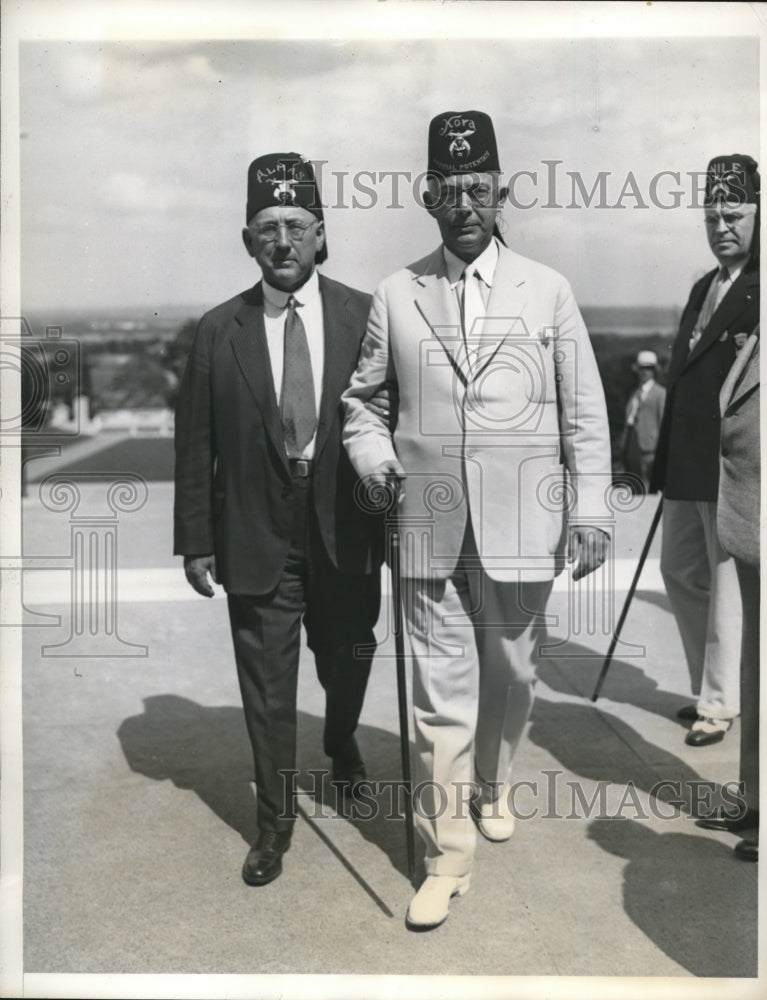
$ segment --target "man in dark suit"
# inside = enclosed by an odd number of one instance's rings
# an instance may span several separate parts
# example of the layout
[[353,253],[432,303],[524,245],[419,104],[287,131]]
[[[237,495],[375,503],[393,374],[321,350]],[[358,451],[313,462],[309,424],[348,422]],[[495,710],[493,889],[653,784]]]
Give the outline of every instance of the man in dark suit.
[[332,777],[349,794],[366,773],[354,735],[368,679],[380,598],[378,520],[363,511],[356,501],[357,478],[341,445],[340,396],[355,369],[370,302],[367,295],[317,274],[316,265],[327,258],[323,215],[312,166],[295,153],[260,156],[249,168],[244,244],[261,268],[264,280],[207,313],[199,323],[180,389],[176,412],[175,553],[183,555],[187,580],[198,593],[212,597],[208,575],[226,589],[240,687],[255,763],[259,836],[243,864],[243,879],[250,885],[265,885],[280,874],[296,817],[291,793],[296,759],[296,690],[302,620],[326,697],[324,750],[332,759]]
[[722,547],[717,534],[717,502],[719,482],[720,390],[734,361],[738,334],[751,332],[759,318],[758,212],[760,181],[756,163],[750,156],[736,155],[713,158],[707,169],[705,194],[705,221],[709,245],[720,266],[695,283],[681,320],[668,371],[668,391],[650,487],[651,492],[663,489],[664,505],[661,568],[670,602],[681,634],[694,692],[698,695],[696,704],[681,708],[678,716],[694,720],[685,742],[695,747],[721,741],[739,712],[739,672],[741,629],[741,606],[735,563]]
[[625,470],[641,479],[642,488],[646,492],[653,463],[666,396],[665,388],[655,381],[658,363],[657,355],[652,350],[643,350],[638,353],[633,369],[637,377],[639,384],[627,403],[624,430],[621,446],[621,456]]

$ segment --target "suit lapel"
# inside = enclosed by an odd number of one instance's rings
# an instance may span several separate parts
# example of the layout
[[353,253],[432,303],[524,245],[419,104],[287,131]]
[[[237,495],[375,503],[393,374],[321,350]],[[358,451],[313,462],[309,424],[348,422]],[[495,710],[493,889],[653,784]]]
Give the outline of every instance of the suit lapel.
[[235,326],[231,341],[233,350],[244,379],[262,411],[265,428],[271,439],[287,470],[287,457],[284,445],[284,436],[277,403],[263,317],[263,293],[260,281],[246,297],[243,304],[235,315]]
[[513,333],[517,336],[527,336],[528,333],[521,318],[527,301],[527,282],[521,268],[517,264],[518,256],[503,246],[499,246],[499,255],[486,312],[476,364],[472,374],[477,377],[490,362],[505,339]]
[[[701,337],[686,359],[686,366],[696,360],[706,349],[723,336],[731,336],[728,328],[749,305],[755,300],[755,287],[758,283],[758,275],[753,272],[743,272],[737,279],[722,300],[719,306],[713,315]],[[706,291],[710,285],[710,281],[706,286]]]
[[356,352],[359,343],[357,333],[352,324],[352,318],[347,308],[348,293],[329,283],[321,276],[319,277],[323,319],[324,357],[322,387],[317,434],[315,444],[315,460],[319,457],[333,425],[341,395],[348,383],[349,352]]
[[454,290],[450,286],[441,246],[428,259],[426,270],[416,276],[417,288],[415,295],[416,306],[450,358],[454,366],[463,376],[464,381],[468,379],[470,371],[464,340],[462,335],[460,311]]

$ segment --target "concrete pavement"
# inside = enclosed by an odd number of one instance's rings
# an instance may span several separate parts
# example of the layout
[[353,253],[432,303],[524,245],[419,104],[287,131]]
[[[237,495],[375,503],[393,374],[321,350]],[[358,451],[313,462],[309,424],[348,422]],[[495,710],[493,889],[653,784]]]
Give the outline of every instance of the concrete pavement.
[[[329,766],[321,751],[322,695],[309,654],[303,650],[299,686],[300,819],[282,878],[259,890],[243,885],[239,869],[255,832],[250,753],[241,712],[225,606],[184,591],[180,561],[171,556],[171,485],[151,481],[142,504],[113,518],[117,573],[117,620],[109,643],[101,645],[110,620],[110,594],[95,587],[84,626],[93,654],[71,645],[73,614],[75,536],[90,516],[85,535],[108,551],[109,526],[95,526],[105,484],[94,478],[82,484],[79,512],[43,502],[35,485],[23,505],[24,556],[37,558],[25,575],[23,688],[24,762],[24,970],[36,974],[141,974],[338,975],[431,977],[405,981],[421,994],[450,977],[668,977],[669,992],[692,977],[754,977],[757,969],[757,868],[733,856],[734,836],[698,830],[690,814],[725,782],[737,780],[738,723],[719,746],[688,748],[675,713],[690,695],[680,641],[657,576],[657,541],[599,703],[589,701],[623,592],[610,608],[609,588],[558,586],[552,601],[548,651],[527,738],[518,753],[516,805],[525,818],[508,844],[479,843],[471,891],[452,905],[448,922],[426,935],[407,932],[403,917],[413,890],[407,878],[402,818],[394,818],[383,788],[373,817],[341,817],[316,771]],[[384,615],[359,735],[371,779],[383,783],[400,775],[393,646]],[[620,516],[616,526],[617,585],[624,590],[657,501],[652,498]],[[253,995],[286,994],[283,980],[252,979]],[[356,996],[409,991],[386,979],[369,982]],[[488,996],[508,980],[458,980]],[[526,979],[498,995],[523,995]]]

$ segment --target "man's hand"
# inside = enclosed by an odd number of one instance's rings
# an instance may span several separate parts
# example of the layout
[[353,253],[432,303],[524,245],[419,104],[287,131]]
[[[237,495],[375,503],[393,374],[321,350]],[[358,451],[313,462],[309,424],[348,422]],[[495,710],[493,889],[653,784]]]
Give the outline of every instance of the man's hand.
[[392,424],[398,408],[398,398],[396,387],[389,384],[384,384],[365,404],[367,409],[387,426],[390,431],[394,429]]
[[368,478],[373,485],[390,488],[397,499],[397,503],[401,502],[405,495],[404,482],[406,475],[405,470],[396,459],[390,459],[381,463]]
[[572,579],[576,581],[586,576],[604,563],[608,553],[610,536],[598,527],[585,525],[570,525],[568,531],[567,560],[570,563],[576,562],[572,572]]
[[214,583],[218,584],[216,573],[215,557],[211,555],[204,555],[200,556],[184,556],[184,569],[187,580],[196,592],[206,597],[214,597],[214,592],[208,580],[208,572]]

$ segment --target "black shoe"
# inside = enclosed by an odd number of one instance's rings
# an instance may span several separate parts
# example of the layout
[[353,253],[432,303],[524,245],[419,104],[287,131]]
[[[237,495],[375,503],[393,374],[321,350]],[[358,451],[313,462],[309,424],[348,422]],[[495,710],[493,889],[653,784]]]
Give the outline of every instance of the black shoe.
[[699,716],[696,704],[689,704],[682,707],[677,711],[676,715],[680,720],[695,721]]
[[365,766],[358,749],[356,739],[352,736],[346,742],[343,753],[332,758],[332,769],[331,780],[333,784],[339,787],[344,797],[355,795],[357,786],[367,778]]
[[758,836],[757,839],[745,839],[740,841],[734,848],[734,852],[739,859],[750,861],[758,861]]
[[254,886],[266,885],[278,877],[282,871],[282,856],[290,846],[291,832],[262,831],[247,855],[242,871],[243,880],[249,885]]
[[701,828],[724,832],[738,833],[749,830],[758,829],[759,821],[758,811],[748,810],[740,816],[730,816],[725,812],[720,810],[716,813],[697,819],[695,825]]
[[688,733],[685,740],[686,744],[697,747],[713,744],[721,741],[732,726],[732,719],[716,719],[708,717],[699,716]]

